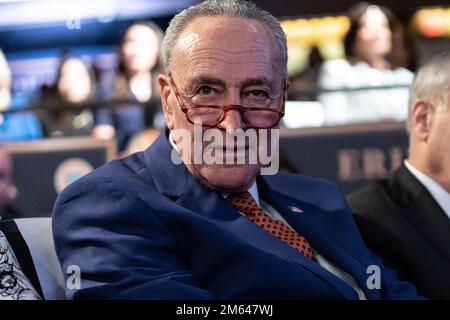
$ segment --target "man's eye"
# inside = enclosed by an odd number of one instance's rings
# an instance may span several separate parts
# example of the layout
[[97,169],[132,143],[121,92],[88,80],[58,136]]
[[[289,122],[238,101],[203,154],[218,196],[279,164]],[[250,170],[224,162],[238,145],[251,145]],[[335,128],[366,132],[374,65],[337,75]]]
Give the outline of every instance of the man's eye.
[[261,98],[265,98],[268,97],[268,93],[266,91],[262,90],[253,90],[249,92],[250,96],[255,97]]
[[198,89],[197,93],[201,95],[209,95],[213,93],[214,89],[212,87],[208,86],[203,86]]

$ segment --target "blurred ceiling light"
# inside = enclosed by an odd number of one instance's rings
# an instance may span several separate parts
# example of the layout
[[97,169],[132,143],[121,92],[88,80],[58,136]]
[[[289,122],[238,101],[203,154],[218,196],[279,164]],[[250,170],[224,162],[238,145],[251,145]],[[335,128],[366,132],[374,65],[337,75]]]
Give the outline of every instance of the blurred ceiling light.
[[307,45],[317,45],[325,41],[342,41],[349,28],[350,24],[349,19],[344,16],[324,16],[326,17],[312,18],[307,19],[305,18],[282,20],[281,25],[287,36],[288,42],[293,43],[301,43]]
[[412,19],[412,23],[413,29],[424,35],[428,37],[435,37],[450,36],[450,8],[445,9],[444,7],[439,7],[435,8],[426,8],[418,10],[414,15]]

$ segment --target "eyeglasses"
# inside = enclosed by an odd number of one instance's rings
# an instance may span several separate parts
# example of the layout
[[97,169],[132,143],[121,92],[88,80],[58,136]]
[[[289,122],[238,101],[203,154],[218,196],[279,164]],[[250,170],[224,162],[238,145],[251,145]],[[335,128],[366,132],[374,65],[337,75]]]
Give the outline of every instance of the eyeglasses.
[[[257,129],[265,129],[275,127],[284,115],[284,105],[285,101],[284,92],[287,84],[283,81],[283,88],[280,95],[272,97],[262,90],[254,90],[243,97],[243,105],[230,105],[222,106],[218,104],[224,97],[209,90],[215,90],[209,86],[201,87],[207,91],[200,94],[198,91],[191,96],[182,95],[177,88],[170,73],[169,74],[169,80],[181,109],[185,114],[189,122],[195,124],[200,124],[207,127],[214,127],[223,121],[227,112],[231,110],[235,110],[239,112],[244,123],[249,127]],[[189,106],[185,105],[181,100],[189,101]],[[279,103],[280,97],[282,97],[282,102]]]

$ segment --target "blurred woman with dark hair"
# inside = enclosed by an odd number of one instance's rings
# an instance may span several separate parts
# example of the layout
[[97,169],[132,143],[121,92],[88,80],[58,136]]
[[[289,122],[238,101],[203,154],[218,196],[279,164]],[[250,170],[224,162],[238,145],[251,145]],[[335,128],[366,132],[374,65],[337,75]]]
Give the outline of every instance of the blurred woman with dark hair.
[[39,112],[39,116],[45,137],[80,136],[85,136],[90,135],[93,128],[93,115],[91,110],[87,108],[89,103],[95,98],[95,80],[92,70],[80,59],[75,57],[65,56],[61,59],[57,74],[55,85],[42,91],[38,101],[31,104],[42,106],[42,108]]
[[[413,73],[401,66],[405,61],[405,53],[402,38],[401,26],[391,11],[384,7],[360,2],[349,9],[347,15],[350,21],[350,27],[344,41],[346,53],[346,58],[327,61],[322,66],[319,78],[319,85],[321,89],[341,90],[361,88],[361,90],[340,91],[329,93],[322,93],[319,97],[325,108],[326,124],[339,124],[388,120],[401,121],[407,118],[408,85],[412,82]],[[376,87],[402,86],[395,88],[378,88]]]
[[162,126],[163,120],[161,113],[160,99],[156,79],[162,68],[160,49],[163,33],[157,25],[148,21],[134,23],[128,28],[120,44],[118,70],[111,93],[103,98],[129,102],[100,110],[96,114],[96,126],[95,131],[106,137],[110,134],[116,134],[119,151],[123,150],[130,138],[138,132],[146,128]]

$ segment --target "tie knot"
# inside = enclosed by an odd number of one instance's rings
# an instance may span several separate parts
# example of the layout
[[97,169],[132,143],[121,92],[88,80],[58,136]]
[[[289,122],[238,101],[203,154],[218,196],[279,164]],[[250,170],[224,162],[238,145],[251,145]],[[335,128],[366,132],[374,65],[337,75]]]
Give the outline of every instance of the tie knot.
[[247,191],[246,192],[240,193],[233,193],[228,196],[227,201],[234,207],[239,211],[247,215],[252,214],[261,210],[261,209],[256,201],[251,194]]

